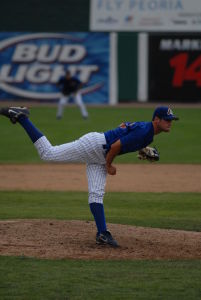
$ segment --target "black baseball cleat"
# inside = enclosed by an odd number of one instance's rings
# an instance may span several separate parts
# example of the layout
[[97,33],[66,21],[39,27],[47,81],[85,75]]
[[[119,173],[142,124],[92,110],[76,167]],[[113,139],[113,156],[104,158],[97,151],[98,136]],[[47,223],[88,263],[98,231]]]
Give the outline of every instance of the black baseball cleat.
[[5,107],[0,109],[0,115],[2,115],[8,117],[13,124],[14,124],[18,121],[21,116],[23,116],[28,117],[29,115],[29,110],[25,107]]
[[119,247],[119,246],[116,240],[114,239],[109,231],[104,231],[106,232],[103,232],[99,234],[97,232],[96,239],[96,243],[100,245],[109,245],[113,247]]

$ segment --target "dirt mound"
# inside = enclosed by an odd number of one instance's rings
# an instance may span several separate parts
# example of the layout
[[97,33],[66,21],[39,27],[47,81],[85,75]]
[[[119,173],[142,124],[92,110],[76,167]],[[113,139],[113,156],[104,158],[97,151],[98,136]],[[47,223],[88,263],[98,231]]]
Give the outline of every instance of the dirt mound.
[[184,231],[147,228],[113,224],[107,224],[110,230],[120,245],[119,249],[106,246],[95,245],[95,236],[96,230],[94,222],[80,221],[37,220],[13,220],[11,221],[0,221],[0,255],[11,255],[53,259],[61,259],[65,258],[76,259],[165,259],[201,259],[201,233]]

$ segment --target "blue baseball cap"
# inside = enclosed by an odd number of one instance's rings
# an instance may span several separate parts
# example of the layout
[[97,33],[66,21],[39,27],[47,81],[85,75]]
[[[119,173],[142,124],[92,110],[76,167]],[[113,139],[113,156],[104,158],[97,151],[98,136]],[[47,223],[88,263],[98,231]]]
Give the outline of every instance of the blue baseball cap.
[[179,120],[179,118],[173,114],[172,108],[171,110],[169,107],[163,106],[161,107],[157,107],[154,112],[153,114],[152,121],[153,121],[155,117],[157,117],[161,119],[168,120]]

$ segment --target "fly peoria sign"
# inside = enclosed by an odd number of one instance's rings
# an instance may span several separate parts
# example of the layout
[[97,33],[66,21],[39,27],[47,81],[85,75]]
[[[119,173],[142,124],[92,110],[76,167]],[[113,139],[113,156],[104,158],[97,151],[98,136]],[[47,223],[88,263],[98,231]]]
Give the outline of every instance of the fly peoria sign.
[[19,35],[4,39],[0,43],[0,89],[15,96],[38,99],[56,99],[60,97],[60,93],[56,85],[60,77],[64,75],[67,69],[72,73],[70,74],[78,76],[83,83],[88,84],[88,88],[84,92],[92,92],[103,85],[99,82],[95,84],[90,84],[91,77],[99,71],[99,67],[98,63],[90,63],[90,58],[87,56],[94,54],[89,52],[82,38],[71,35],[56,33],[52,34],[48,33],[38,33],[34,34]]
[[91,0],[90,5],[90,27],[91,31],[146,31],[150,32],[155,31],[179,31],[183,32],[190,31],[194,31],[201,32],[201,9],[200,0]]

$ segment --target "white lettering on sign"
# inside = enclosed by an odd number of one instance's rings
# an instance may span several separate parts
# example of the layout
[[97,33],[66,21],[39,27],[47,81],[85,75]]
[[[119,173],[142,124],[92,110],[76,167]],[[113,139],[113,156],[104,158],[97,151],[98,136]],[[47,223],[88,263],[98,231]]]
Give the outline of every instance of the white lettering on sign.
[[134,9],[138,8],[140,11],[144,11],[149,10],[147,11],[157,10],[161,10],[159,11],[166,10],[182,10],[183,6],[182,1],[180,0],[146,0],[148,1],[142,0],[130,0],[129,5],[129,9]]
[[178,50],[181,51],[189,50],[196,51],[200,51],[201,49],[201,39],[163,39],[160,41],[160,45],[159,48],[164,51]]
[[62,48],[61,53],[58,59],[59,62],[62,63],[72,63],[80,61],[84,58],[86,54],[86,50],[83,46],[79,45],[67,45]]
[[38,45],[30,44],[20,44],[16,46],[12,59],[12,62],[30,62],[37,61],[42,63],[53,62],[57,61],[61,63],[72,63],[77,62],[83,59],[86,55],[86,49],[81,45],[63,45],[65,46],[57,45],[52,46],[45,44],[47,45],[36,46]]
[[37,46],[35,45],[20,44],[16,46],[12,59],[13,62],[32,62],[35,58],[37,50]]
[[124,0],[112,0],[114,1],[108,0],[98,0],[97,4],[97,8],[99,9],[103,9],[103,8],[107,10],[107,11],[111,11],[120,9],[122,6],[124,2]]
[[[55,45],[54,47],[50,47],[52,46],[46,44],[41,46],[39,52],[38,50],[37,60],[44,63],[51,63],[56,61],[60,51],[61,46],[59,45]],[[51,49],[52,48],[54,49]]]
[[[11,83],[21,83],[27,80],[32,83],[37,83],[39,84],[49,82],[52,84],[56,84],[61,76],[65,75],[65,70],[63,66],[59,65],[53,68],[51,65],[45,64],[30,65],[26,64],[22,64],[15,70],[15,74],[12,70],[12,65],[4,64],[0,69],[0,80],[4,82]],[[90,79],[90,78],[93,73],[98,71],[98,65],[70,65],[69,69],[72,75],[79,74],[79,77],[82,82],[87,83]]]
[[125,11],[140,10],[138,11],[163,10],[181,10],[183,9],[183,5],[182,0],[126,0],[128,1],[122,0],[97,0],[97,9],[100,10],[110,12],[114,12],[119,11],[123,8]]

